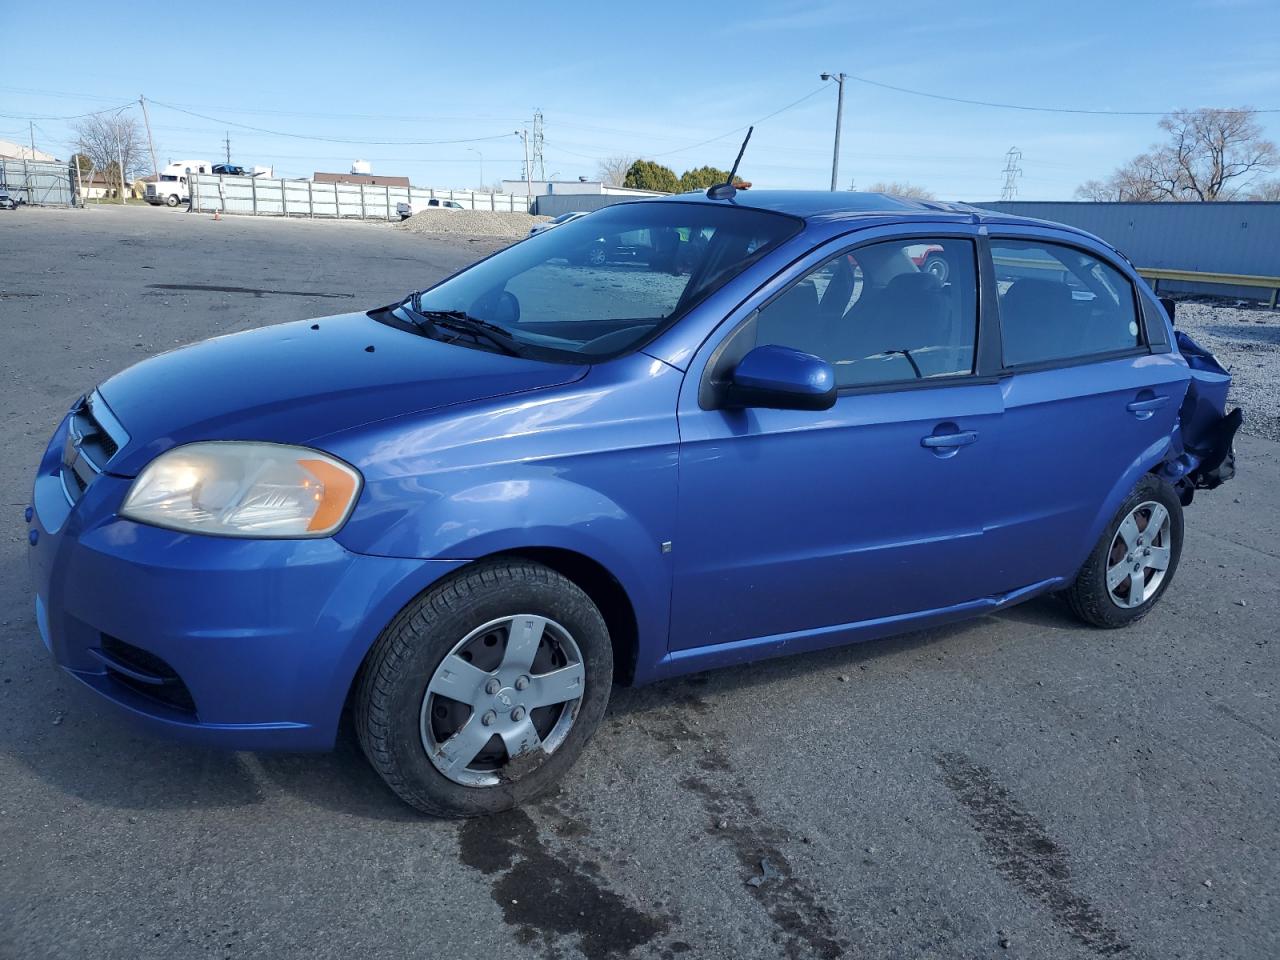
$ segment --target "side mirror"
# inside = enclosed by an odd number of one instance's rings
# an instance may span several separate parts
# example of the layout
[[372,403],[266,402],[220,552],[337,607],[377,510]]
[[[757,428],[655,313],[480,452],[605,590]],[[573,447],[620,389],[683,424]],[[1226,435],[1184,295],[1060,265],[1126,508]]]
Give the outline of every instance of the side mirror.
[[1175,313],[1176,309],[1176,301],[1171,298],[1165,297],[1159,299],[1167,314],[1172,324],[1176,325]]
[[760,407],[777,409],[826,410],[833,406],[837,397],[835,372],[830,364],[816,356],[778,345],[764,345],[755,348],[745,355],[733,371],[725,390],[723,407]]

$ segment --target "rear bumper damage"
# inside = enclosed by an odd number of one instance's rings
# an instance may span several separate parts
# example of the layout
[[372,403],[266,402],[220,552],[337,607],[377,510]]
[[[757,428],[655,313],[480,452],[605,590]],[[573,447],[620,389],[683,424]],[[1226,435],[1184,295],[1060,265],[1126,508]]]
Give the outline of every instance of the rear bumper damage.
[[1211,353],[1182,331],[1175,331],[1177,346],[1191,370],[1191,379],[1179,413],[1171,450],[1173,454],[1159,470],[1176,488],[1184,505],[1190,504],[1196,489],[1213,489],[1235,476],[1234,438],[1243,421],[1243,412],[1239,407],[1225,413],[1231,377]]

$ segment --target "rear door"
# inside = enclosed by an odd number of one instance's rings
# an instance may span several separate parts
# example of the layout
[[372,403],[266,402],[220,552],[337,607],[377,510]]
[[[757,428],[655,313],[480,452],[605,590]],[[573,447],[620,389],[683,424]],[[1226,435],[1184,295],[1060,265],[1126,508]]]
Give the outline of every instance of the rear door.
[[[681,438],[679,512],[673,555],[672,648],[679,649],[739,642],[788,642],[788,634],[840,631],[841,627],[950,606],[986,593],[985,508],[1000,417],[999,381],[979,375],[977,263],[974,229],[951,226],[918,236],[883,229],[861,244],[834,242],[749,301],[695,357],[681,393],[679,412]],[[841,395],[830,410],[718,409],[708,398],[708,386],[750,349],[771,342],[822,356],[835,368]],[[932,246],[948,257],[949,277],[946,283],[916,266],[913,254]]]
[[1164,342],[1164,329],[1145,329],[1141,297],[1132,281],[1101,247],[1077,236],[1009,227],[989,238],[990,268],[998,294],[1000,338],[1002,350],[1004,416],[988,540],[1000,591],[1052,578],[1072,576],[1091,547],[1097,520],[1125,473],[1151,457],[1172,430],[1186,386],[1188,371]]

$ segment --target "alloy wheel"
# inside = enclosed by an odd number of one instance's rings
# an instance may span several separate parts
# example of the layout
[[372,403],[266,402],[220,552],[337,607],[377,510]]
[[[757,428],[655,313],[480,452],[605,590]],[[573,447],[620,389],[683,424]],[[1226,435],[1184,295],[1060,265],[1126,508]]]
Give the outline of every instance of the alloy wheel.
[[1172,526],[1169,512],[1160,502],[1144,501],[1133,508],[1119,525],[1108,554],[1106,573],[1106,584],[1111,601],[1121,608],[1138,607],[1155,595],[1164,579],[1170,562],[1172,541]]
[[424,695],[420,713],[421,743],[434,766],[449,779],[465,786],[484,787],[499,784],[512,761],[550,754],[563,744],[577,717],[585,686],[585,669],[579,647],[567,630],[553,620],[535,614],[520,614],[491,621],[474,630],[458,642],[435,669]]

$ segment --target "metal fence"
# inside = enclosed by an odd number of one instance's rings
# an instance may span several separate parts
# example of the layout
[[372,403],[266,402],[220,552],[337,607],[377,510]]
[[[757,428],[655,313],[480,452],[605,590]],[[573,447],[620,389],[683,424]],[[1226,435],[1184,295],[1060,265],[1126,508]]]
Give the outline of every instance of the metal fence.
[[293,180],[205,175],[190,176],[191,209],[198,211],[256,215],[372,219],[398,219],[396,203],[404,201],[424,202],[433,198],[453,201],[466,209],[511,212],[528,212],[528,198],[502,193]]
[[34,205],[48,205],[71,206],[76,202],[77,192],[71,165],[59,162],[47,162],[0,158],[0,188],[15,199]]
[[[1010,201],[979,204],[988,209],[1060,222],[1087,230],[1115,246],[1141,268],[1164,268],[1182,271],[1280,276],[1280,202],[1107,203]],[[1257,298],[1259,289],[1161,280],[1161,290]]]

